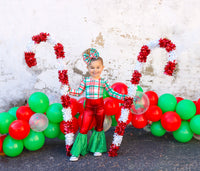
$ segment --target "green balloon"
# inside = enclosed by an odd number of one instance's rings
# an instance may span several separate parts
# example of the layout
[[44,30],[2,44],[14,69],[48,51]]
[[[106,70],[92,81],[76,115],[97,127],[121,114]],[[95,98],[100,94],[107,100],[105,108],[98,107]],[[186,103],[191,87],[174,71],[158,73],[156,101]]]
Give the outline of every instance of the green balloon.
[[175,97],[176,96],[171,95],[173,94],[166,94],[168,93],[161,95],[158,100],[158,105],[161,109],[163,113],[170,111],[175,111],[177,103],[177,101]]
[[61,132],[59,133],[57,138],[61,140],[65,140],[65,135]]
[[108,98],[106,97],[110,97],[110,96],[106,90],[104,88],[103,93],[103,99]]
[[186,99],[182,100],[178,103],[176,107],[176,111],[179,115],[181,118],[181,119],[186,120],[190,119],[195,115],[196,111],[196,107],[194,103],[190,100]]
[[43,131],[45,132],[43,132],[46,137],[49,138],[56,138],[58,135],[60,131],[60,127],[59,124],[49,122],[48,127]]
[[190,121],[190,127],[193,132],[194,133],[200,135],[200,115],[195,115]]
[[23,140],[25,148],[31,151],[35,151],[39,149],[44,145],[45,141],[45,137],[43,133],[41,132],[36,132],[32,130],[30,130],[30,132],[28,136],[24,139]]
[[14,116],[7,112],[2,112],[4,113],[0,113],[0,134],[5,134],[9,132],[9,127],[11,123],[15,120],[17,119],[14,117]]
[[112,125],[110,126],[117,126],[117,122],[115,116],[116,115],[111,115],[113,116],[110,116],[112,120]]
[[17,120],[16,113],[16,112],[19,107],[15,107],[11,108],[8,112],[9,113],[15,117]]
[[58,103],[53,103],[55,104],[51,104],[48,108],[46,112],[47,118],[48,118],[50,122],[55,123],[60,123],[63,119],[63,115],[62,111],[63,107],[62,104]]
[[10,135],[6,137],[3,142],[3,150],[6,155],[10,157],[15,157],[21,154],[23,150],[24,146],[23,145],[23,141],[21,140],[17,140],[13,139]]
[[173,134],[174,137],[177,141],[185,143],[186,142],[190,141],[192,139],[193,135],[193,133],[191,129],[190,128],[188,121],[182,121],[181,125],[178,130],[174,131]]
[[143,90],[141,86],[137,85],[137,90],[136,91],[144,92],[143,91]]
[[31,109],[32,110],[37,113],[44,113],[46,112],[48,107],[49,107],[49,100],[47,96],[45,94],[41,92],[36,92],[32,94],[29,98],[28,102],[29,106]]
[[156,121],[158,122],[153,122],[151,126],[151,133],[155,136],[159,136],[157,137],[163,136],[166,132],[166,131],[162,126],[160,121]]

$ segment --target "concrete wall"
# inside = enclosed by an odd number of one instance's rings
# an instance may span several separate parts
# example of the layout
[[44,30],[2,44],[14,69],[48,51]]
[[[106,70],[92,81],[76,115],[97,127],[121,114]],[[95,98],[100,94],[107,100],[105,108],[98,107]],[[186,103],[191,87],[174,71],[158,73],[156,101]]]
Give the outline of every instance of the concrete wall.
[[82,60],[81,54],[86,48],[91,47],[96,48],[104,59],[105,67],[103,74],[111,83],[118,82],[129,83],[141,46],[162,37],[166,37],[172,40],[176,44],[177,48],[176,53],[178,57],[179,67],[177,74],[173,79],[163,74],[163,69],[167,60],[167,53],[162,49],[158,48],[153,50],[149,57],[148,62],[144,65],[141,85],[145,91],[150,90],[156,91],[160,95],[164,93],[169,93],[189,99],[196,100],[200,97],[199,81],[200,77],[200,53],[199,49],[200,41],[200,24],[199,22],[200,10],[199,11],[200,1],[196,0],[112,0],[33,0],[10,0],[8,1],[0,0],[0,103],[0,112],[6,111],[13,106],[19,106],[23,104],[33,92],[38,91],[46,93],[50,99],[51,103],[55,102],[59,102],[59,84],[57,79],[56,60],[52,47],[44,43],[39,45],[37,49],[36,57],[38,61],[38,67],[36,72],[26,67],[23,54],[27,44],[33,35],[43,32],[48,32],[58,41],[64,45],[66,53],[66,62],[70,69],[69,76],[71,87],[77,88],[83,75],[87,74],[86,66]]

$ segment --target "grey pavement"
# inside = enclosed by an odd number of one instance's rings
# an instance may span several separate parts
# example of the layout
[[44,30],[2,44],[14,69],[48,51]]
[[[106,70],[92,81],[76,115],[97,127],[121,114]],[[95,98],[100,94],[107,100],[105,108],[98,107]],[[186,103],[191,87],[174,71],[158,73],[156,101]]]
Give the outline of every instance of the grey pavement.
[[[193,170],[195,171],[200,170],[200,141],[193,138],[190,142],[186,143],[180,143],[176,141],[173,137],[171,133],[167,133],[162,137],[157,137],[153,136],[150,132],[147,132],[141,129],[136,129],[132,127],[128,127],[126,130],[119,153],[117,157],[108,157],[108,154],[106,153],[101,157],[95,157],[91,154],[87,154],[85,157],[81,156],[78,162],[70,162],[68,157],[65,154],[65,145],[64,141],[57,139],[46,139],[45,145],[39,150],[34,152],[25,150],[18,156],[13,158],[4,156],[0,156],[0,170],[4,171],[11,170],[30,171],[28,170],[41,171],[49,171],[53,170],[57,171],[68,170],[88,170],[86,171],[95,170],[112,170],[119,171],[117,170],[152,171],[178,171]],[[114,129],[113,127],[108,131],[106,132],[107,146],[111,144],[113,136]]]

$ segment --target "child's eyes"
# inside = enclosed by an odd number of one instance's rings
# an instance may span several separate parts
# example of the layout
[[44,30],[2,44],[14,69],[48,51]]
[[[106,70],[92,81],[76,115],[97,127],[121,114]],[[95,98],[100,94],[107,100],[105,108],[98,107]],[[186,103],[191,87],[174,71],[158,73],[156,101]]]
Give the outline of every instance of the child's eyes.
[[[96,69],[93,67],[91,67],[91,69]],[[97,67],[98,70],[100,67]]]

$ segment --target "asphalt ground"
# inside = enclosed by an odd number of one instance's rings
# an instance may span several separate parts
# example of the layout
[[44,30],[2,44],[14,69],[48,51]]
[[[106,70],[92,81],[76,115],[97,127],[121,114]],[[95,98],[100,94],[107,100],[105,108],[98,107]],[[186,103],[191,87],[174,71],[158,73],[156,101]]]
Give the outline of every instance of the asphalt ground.
[[[85,156],[81,156],[77,162],[70,162],[68,157],[65,154],[65,145],[64,141],[57,139],[46,139],[45,144],[40,150],[36,151],[29,151],[25,149],[19,156],[13,158],[5,156],[0,156],[0,170],[3,171],[12,170],[27,171],[31,170],[42,171],[51,171],[74,170],[72,171],[81,170],[116,170],[114,171],[123,170],[131,170],[138,171],[136,170],[153,171],[176,171],[193,170],[195,171],[200,170],[200,141],[193,138],[190,142],[186,143],[180,143],[176,141],[173,137],[171,133],[167,132],[164,136],[160,137],[155,137],[149,132],[147,132],[142,129],[136,129],[129,126],[126,130],[119,153],[117,157],[109,157],[107,153],[105,153],[100,157],[94,157],[91,152]],[[107,145],[108,149],[112,141],[113,137],[114,127],[106,132]]]

